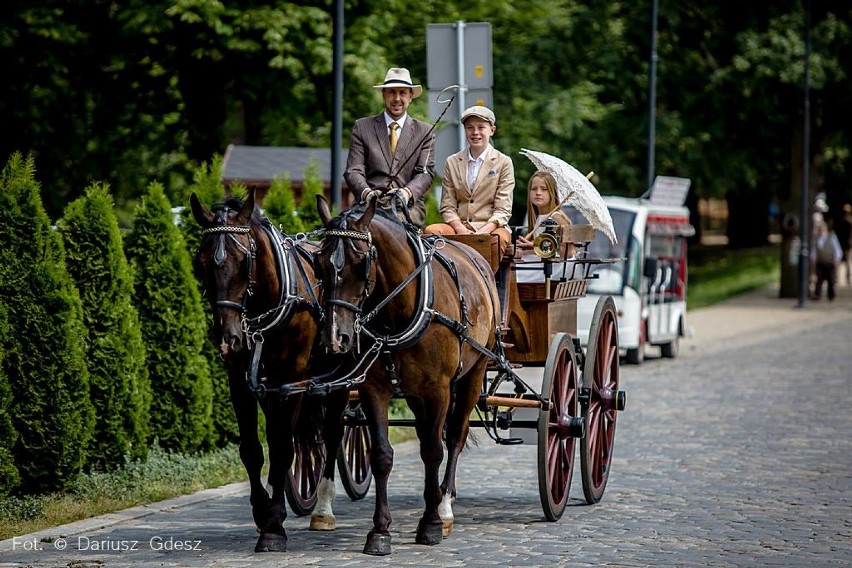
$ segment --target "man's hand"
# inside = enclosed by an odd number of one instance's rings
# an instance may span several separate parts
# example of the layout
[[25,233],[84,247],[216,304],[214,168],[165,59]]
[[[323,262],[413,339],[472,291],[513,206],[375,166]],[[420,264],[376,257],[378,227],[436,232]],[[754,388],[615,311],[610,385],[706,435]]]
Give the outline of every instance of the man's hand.
[[409,206],[411,205],[412,197],[412,193],[410,189],[406,187],[401,188],[394,188],[389,191],[387,195],[392,198],[400,200],[404,205]]
[[381,198],[383,194],[382,190],[367,188],[362,191],[361,196],[361,203],[367,203],[371,200]]

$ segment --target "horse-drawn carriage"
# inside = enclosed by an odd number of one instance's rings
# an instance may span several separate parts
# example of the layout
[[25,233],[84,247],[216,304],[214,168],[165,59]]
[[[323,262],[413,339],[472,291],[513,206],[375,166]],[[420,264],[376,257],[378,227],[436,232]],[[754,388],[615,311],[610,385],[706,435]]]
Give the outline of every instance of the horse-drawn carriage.
[[[205,209],[193,198],[193,212],[208,238],[197,254],[198,272],[218,319],[223,353],[233,349],[241,333],[247,346],[231,374],[231,391],[256,396],[268,417],[295,400],[284,412],[296,413],[311,400],[324,400],[323,446],[305,442],[296,420],[274,422],[283,432],[267,432],[293,442],[270,445],[272,499],[258,490],[259,466],[240,448],[252,482],[252,507],[260,533],[256,551],[285,549],[283,494],[298,515],[313,511],[311,528],[333,530],[334,465],[336,460],[347,495],[356,500],[365,496],[373,478],[376,484],[376,515],[363,552],[382,555],[391,552],[386,485],[394,457],[387,438],[387,425],[410,425],[416,429],[426,472],[426,509],[417,530],[416,542],[435,545],[452,529],[456,466],[470,426],[481,426],[498,444],[521,444],[517,430],[537,431],[539,492],[545,516],[554,522],[564,513],[573,474],[575,446],[579,439],[583,494],[590,504],[602,499],[612,460],[617,411],[624,409],[625,395],[619,388],[618,329],[613,299],[603,297],[596,306],[585,354],[577,339],[577,300],[586,293],[592,266],[606,261],[587,257],[586,246],[595,234],[591,226],[572,226],[541,241],[543,281],[518,283],[517,273],[528,269],[509,256],[494,258],[490,236],[469,238],[423,237],[415,227],[383,215],[374,203],[332,218],[324,199],[318,205],[325,227],[322,244],[316,246],[273,232],[260,218],[252,191],[248,200],[216,214]],[[306,332],[309,340],[299,344],[324,361],[337,360],[324,374],[316,374],[309,361],[300,359],[287,378],[268,372],[293,363],[292,350],[284,357],[263,348],[273,320],[288,322],[281,345]],[[416,418],[409,421],[388,421],[387,406],[393,397],[406,399]],[[314,312],[315,329],[302,326],[294,335],[286,311]],[[570,243],[577,250],[568,270],[554,278],[552,261],[562,261]],[[261,277],[277,281],[260,295],[257,285]],[[448,456],[443,483],[437,484],[446,446]],[[540,383],[528,372],[541,366]],[[284,476],[281,465],[293,463]],[[258,442],[244,439],[248,449]]]

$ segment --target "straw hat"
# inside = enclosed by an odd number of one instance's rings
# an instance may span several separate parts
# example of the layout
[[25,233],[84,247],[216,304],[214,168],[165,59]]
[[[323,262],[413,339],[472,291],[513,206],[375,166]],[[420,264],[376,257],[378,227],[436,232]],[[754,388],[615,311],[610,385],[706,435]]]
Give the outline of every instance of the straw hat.
[[384,82],[379,85],[374,85],[373,89],[380,90],[385,88],[398,87],[407,87],[413,90],[412,98],[418,98],[422,93],[422,86],[413,84],[410,75],[409,70],[404,68],[390,68],[387,72]]

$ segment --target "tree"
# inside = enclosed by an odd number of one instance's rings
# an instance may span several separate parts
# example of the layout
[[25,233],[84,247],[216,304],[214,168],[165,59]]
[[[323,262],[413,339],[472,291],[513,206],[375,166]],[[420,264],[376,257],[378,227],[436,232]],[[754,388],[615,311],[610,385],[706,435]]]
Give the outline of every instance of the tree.
[[[12,402],[11,395],[11,389],[2,363],[4,352],[0,349],[0,499],[4,498],[17,487],[20,482],[20,477],[14,462],[12,450],[17,439],[17,434],[13,426],[9,408]],[[7,337],[9,330],[5,310],[0,302],[0,337]]]
[[324,188],[319,172],[319,164],[313,157],[308,163],[303,174],[303,183],[299,206],[299,216],[306,230],[311,231],[322,226],[316,206],[316,196],[324,194]]
[[272,182],[269,190],[263,200],[264,212],[273,224],[280,227],[285,234],[295,234],[305,231],[305,224],[300,216],[295,203],[295,197],[292,190],[289,173],[282,178],[275,178]]
[[100,469],[110,470],[123,466],[126,457],[144,459],[147,455],[148,418],[151,402],[151,392],[145,361],[145,353],[138,314],[132,303],[133,279],[124,251],[113,201],[105,184],[93,184],[87,189],[86,194],[69,205],[58,225],[66,249],[66,264],[82,300],[90,384],[90,396],[95,409],[95,429],[87,451],[89,464]]
[[204,357],[205,317],[199,293],[193,277],[190,258],[185,242],[173,221],[170,204],[160,183],[151,183],[135,215],[133,229],[126,237],[126,252],[135,276],[135,298],[140,317],[153,396],[150,417],[150,435],[167,449],[185,452],[191,452],[209,448],[213,440],[212,409],[212,388],[208,360]]
[[0,337],[0,349],[3,353],[2,368],[12,390],[12,403],[9,409],[13,426],[18,436],[12,451],[21,480],[21,489],[26,492],[53,491],[66,487],[80,472],[86,460],[86,448],[93,430],[93,410],[89,397],[89,379],[85,356],[85,330],[80,299],[66,268],[64,252],[60,236],[52,229],[40,199],[40,186],[36,180],[34,158],[13,154],[0,175],[0,298],[8,323],[8,332]]

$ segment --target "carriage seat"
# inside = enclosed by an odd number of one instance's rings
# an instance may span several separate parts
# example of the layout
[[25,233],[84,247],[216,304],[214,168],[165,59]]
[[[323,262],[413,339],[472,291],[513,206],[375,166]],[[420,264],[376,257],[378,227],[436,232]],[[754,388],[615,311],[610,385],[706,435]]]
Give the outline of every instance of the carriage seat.
[[443,235],[442,238],[466,244],[475,250],[484,257],[491,267],[493,272],[497,272],[500,262],[498,254],[498,236],[489,234],[467,234],[465,235]]

